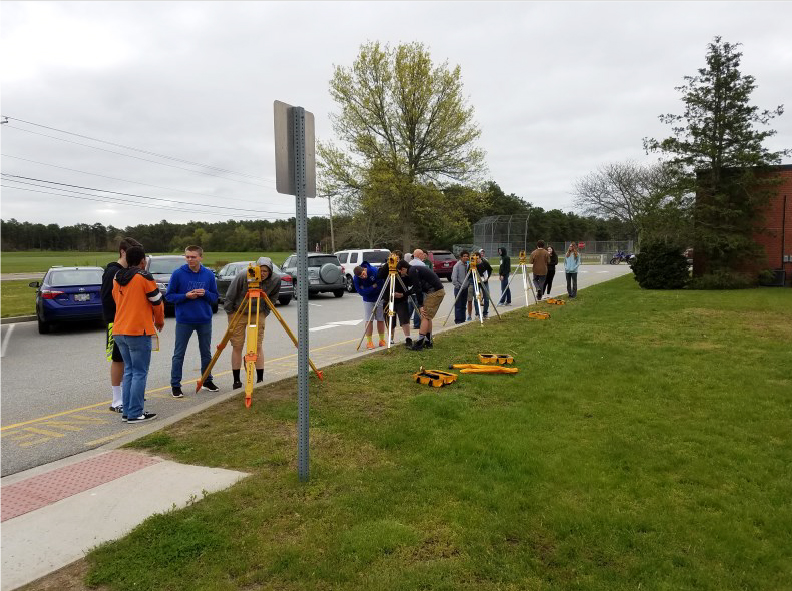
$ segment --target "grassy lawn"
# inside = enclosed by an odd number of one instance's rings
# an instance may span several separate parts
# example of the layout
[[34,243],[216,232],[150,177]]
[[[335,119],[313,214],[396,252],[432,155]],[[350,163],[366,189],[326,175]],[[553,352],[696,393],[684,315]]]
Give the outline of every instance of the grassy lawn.
[[[52,265],[75,266],[99,266],[103,267],[108,263],[118,258],[117,252],[47,251],[32,251],[16,252],[0,252],[0,265],[3,273],[46,272]],[[226,263],[247,260],[254,260],[261,256],[270,256],[276,264],[282,263],[291,252],[204,252],[204,266],[214,267],[220,262]],[[182,254],[180,253],[147,253],[151,254]]]
[[[101,546],[88,556],[88,583],[114,589],[200,590],[265,589],[292,590],[567,590],[780,590],[792,587],[792,289],[769,288],[728,292],[641,291],[631,275],[586,289],[568,306],[542,305],[553,314],[549,320],[530,320],[523,309],[481,326],[472,324],[438,337],[434,350],[418,354],[400,348],[329,368],[324,383],[311,382],[311,479],[299,484],[296,473],[296,386],[293,378],[257,391],[249,411],[238,397],[139,440],[133,445],[184,462],[250,471],[252,476],[232,488],[197,500],[185,509],[151,517],[124,539]],[[457,383],[438,390],[412,383],[410,376],[421,365],[441,369],[455,362],[474,362],[477,352],[511,353],[521,371],[516,375],[460,375]]]
[[0,282],[0,314],[3,318],[7,317],[31,315],[35,314],[35,289],[28,286],[31,280],[4,280]]

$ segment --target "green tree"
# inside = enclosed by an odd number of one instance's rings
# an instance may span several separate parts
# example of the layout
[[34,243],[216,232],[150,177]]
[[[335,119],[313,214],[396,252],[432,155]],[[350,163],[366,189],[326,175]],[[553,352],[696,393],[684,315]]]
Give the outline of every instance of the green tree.
[[774,118],[783,114],[783,105],[771,110],[762,110],[750,104],[750,97],[756,86],[754,77],[742,74],[739,68],[742,54],[738,49],[741,45],[724,42],[719,35],[708,46],[705,67],[699,69],[697,76],[684,76],[685,84],[675,89],[682,93],[683,115],[666,114],[659,117],[660,121],[672,126],[672,136],[662,140],[644,138],[646,152],[659,152],[669,157],[669,162],[681,172],[685,188],[696,195],[693,232],[697,254],[702,254],[707,266],[695,270],[698,275],[714,270],[740,267],[744,261],[756,258],[757,246],[752,239],[753,233],[761,223],[763,210],[769,196],[772,182],[762,174],[768,166],[779,163],[782,156],[790,155],[790,150],[770,151],[762,143],[777,132],[769,129],[757,130],[756,125],[767,125]]
[[[322,193],[336,195],[340,206],[351,200],[351,209],[366,213],[372,199],[386,199],[398,190],[398,199],[386,203],[397,219],[403,249],[409,249],[417,230],[434,221],[418,215],[418,209],[432,209],[430,200],[437,193],[428,187],[440,188],[447,182],[468,183],[484,171],[484,153],[474,145],[481,133],[473,118],[473,110],[463,98],[460,66],[450,68],[447,62],[435,66],[427,49],[420,43],[401,44],[394,48],[374,41],[363,45],[351,68],[336,66],[330,85],[331,96],[341,111],[331,116],[334,132],[345,146],[343,150],[330,143],[319,142],[317,147]],[[363,198],[373,176],[381,180],[383,166],[389,171],[387,178],[392,184],[392,190],[371,192]]]

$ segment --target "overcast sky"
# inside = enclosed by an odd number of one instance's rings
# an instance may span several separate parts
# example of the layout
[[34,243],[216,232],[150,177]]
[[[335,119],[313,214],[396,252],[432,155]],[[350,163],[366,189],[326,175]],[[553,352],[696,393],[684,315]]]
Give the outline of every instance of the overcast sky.
[[[487,152],[488,178],[536,206],[572,211],[573,182],[609,162],[656,160],[642,151],[642,137],[667,138],[671,129],[658,122],[658,114],[683,112],[677,86],[703,66],[708,43],[718,34],[726,41],[743,44],[742,72],[757,78],[751,103],[763,109],[785,104],[789,112],[771,123],[778,134],[765,144],[773,150],[792,146],[792,2],[153,2],[4,2],[0,3],[2,114],[12,119],[1,127],[2,173],[37,180],[3,178],[1,218],[63,225],[100,222],[118,227],[167,219],[174,222],[253,218],[286,218],[294,213],[294,198],[275,192],[273,100],[280,100],[314,112],[317,139],[334,139],[328,115],[338,110],[327,92],[334,65],[351,66],[363,42],[423,42],[436,62],[460,66],[465,94],[482,132],[479,146]],[[94,189],[128,194],[112,197],[148,205],[104,202]],[[327,199],[309,199],[309,214],[327,214]]]

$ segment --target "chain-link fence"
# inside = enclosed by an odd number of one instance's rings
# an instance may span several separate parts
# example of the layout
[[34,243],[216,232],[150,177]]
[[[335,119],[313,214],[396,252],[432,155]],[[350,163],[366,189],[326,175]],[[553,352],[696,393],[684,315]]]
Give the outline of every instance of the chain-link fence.
[[477,248],[483,248],[489,256],[496,256],[498,248],[504,247],[511,256],[517,254],[522,250],[530,251],[527,239],[530,214],[517,214],[513,215],[506,215],[490,216],[483,218],[474,224],[473,228],[474,234],[474,242]]

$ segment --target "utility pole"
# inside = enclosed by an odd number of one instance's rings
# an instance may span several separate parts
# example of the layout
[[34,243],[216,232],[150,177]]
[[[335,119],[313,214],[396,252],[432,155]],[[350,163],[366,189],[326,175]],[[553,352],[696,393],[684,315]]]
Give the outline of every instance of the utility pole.
[[333,225],[332,200],[333,194],[326,194],[324,195],[320,195],[320,197],[328,197],[329,211],[330,224],[331,240],[331,248],[330,252],[334,253],[335,251],[334,232]]

